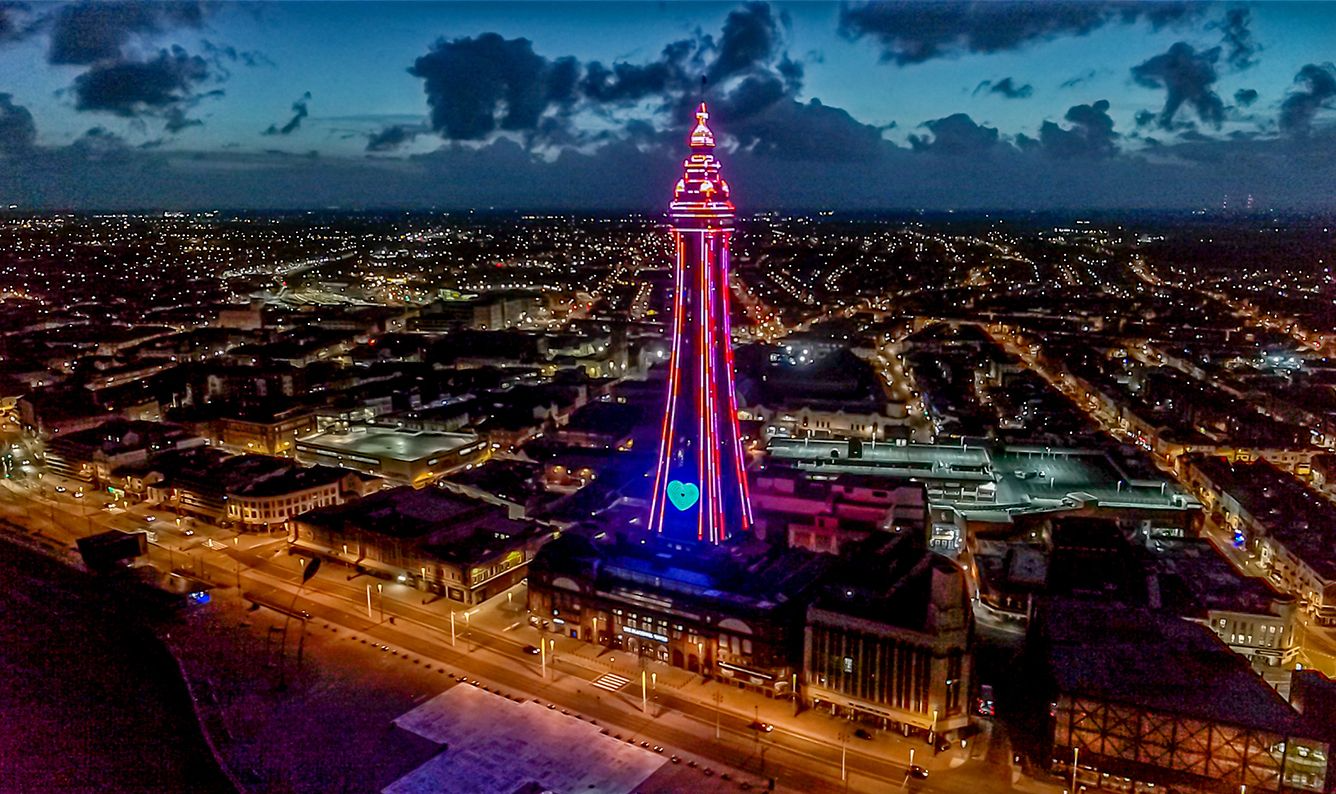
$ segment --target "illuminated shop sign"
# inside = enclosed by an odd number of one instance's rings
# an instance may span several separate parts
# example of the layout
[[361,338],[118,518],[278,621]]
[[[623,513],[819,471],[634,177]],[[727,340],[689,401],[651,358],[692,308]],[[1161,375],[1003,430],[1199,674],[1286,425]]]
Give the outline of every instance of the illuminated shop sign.
[[628,626],[623,626],[621,632],[639,637],[665,643],[669,641],[669,636],[647,631]]

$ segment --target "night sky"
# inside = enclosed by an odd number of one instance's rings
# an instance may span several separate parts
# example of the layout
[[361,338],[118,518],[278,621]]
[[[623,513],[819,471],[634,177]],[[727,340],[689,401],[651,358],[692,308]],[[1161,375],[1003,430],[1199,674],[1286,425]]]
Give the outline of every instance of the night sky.
[[1242,207],[1251,195],[1257,209],[1330,210],[1336,195],[1336,4],[1046,3],[394,3],[17,3],[0,0],[0,204],[65,208],[433,208],[602,209],[660,211],[666,202],[701,79],[740,209],[1182,209]]

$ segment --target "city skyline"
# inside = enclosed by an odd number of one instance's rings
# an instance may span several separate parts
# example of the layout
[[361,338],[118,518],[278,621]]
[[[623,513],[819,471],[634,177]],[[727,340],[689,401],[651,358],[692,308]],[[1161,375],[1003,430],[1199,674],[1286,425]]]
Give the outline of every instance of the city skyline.
[[730,131],[721,144],[747,188],[743,209],[1194,209],[1230,206],[1307,211],[1328,209],[1336,77],[1328,45],[1336,16],[1330,4],[1048,3],[1041,14],[1016,3],[492,4],[125,3],[9,4],[0,7],[0,111],[1,203],[28,208],[119,209],[489,208],[631,210],[653,206],[654,186],[672,174],[683,109],[705,96]]

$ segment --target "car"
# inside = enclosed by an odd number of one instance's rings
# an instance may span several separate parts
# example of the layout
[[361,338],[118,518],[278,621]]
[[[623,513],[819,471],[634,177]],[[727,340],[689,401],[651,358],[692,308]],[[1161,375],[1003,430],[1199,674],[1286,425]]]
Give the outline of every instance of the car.
[[757,721],[753,721],[749,727],[753,730],[765,733],[773,732],[774,726],[768,723]]
[[57,486],[54,490],[58,493],[65,493],[67,492],[67,488],[63,486]]
[[84,493],[81,491],[77,491],[73,494],[74,498],[79,499],[84,497]]
[[533,645],[525,645],[523,648],[523,652],[530,655],[537,655],[540,653],[540,649]]
[[853,735],[857,738],[864,740],[872,740],[873,736],[870,732],[863,728],[859,728],[855,730]]
[[977,715],[985,717],[996,717],[996,709],[993,690],[991,685],[984,684],[980,686],[979,694],[976,700],[975,709]]
[[147,515],[145,518],[146,522],[150,522],[151,523],[157,520],[157,517],[153,515]]
[[917,779],[926,779],[928,776],[928,771],[923,767],[916,765],[910,765],[907,771],[908,776]]

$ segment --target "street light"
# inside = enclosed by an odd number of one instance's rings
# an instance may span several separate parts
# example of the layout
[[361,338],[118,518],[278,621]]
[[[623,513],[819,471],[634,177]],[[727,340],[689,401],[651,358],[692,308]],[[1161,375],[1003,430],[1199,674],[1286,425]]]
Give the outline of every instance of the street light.
[[847,783],[847,729],[841,731],[840,735],[841,749],[841,781]]

